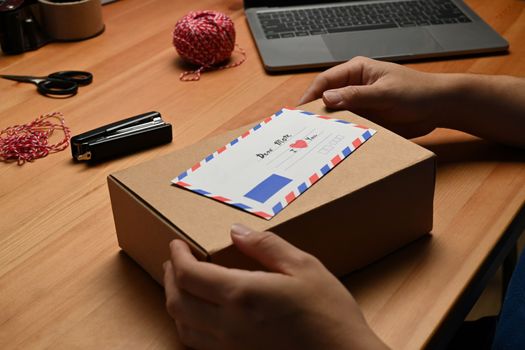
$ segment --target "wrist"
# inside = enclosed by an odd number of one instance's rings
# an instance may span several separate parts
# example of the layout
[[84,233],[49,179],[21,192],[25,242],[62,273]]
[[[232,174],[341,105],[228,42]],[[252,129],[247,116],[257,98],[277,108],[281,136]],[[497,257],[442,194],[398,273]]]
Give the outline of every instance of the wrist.
[[471,75],[467,74],[453,74],[434,73],[432,78],[434,88],[430,93],[429,102],[427,106],[429,113],[429,118],[432,122],[434,127],[442,128],[457,129],[461,130],[461,125],[463,113],[462,111],[467,103],[468,96],[471,94],[474,86]]

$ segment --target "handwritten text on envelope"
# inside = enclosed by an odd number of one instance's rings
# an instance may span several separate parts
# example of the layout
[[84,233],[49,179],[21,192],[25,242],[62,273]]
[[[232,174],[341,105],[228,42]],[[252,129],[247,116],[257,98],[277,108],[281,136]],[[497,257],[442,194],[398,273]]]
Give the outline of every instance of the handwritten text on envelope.
[[374,130],[345,121],[317,115],[300,110],[282,109],[204,159],[172,180],[173,184],[244,210],[269,220],[311,186],[374,134]]

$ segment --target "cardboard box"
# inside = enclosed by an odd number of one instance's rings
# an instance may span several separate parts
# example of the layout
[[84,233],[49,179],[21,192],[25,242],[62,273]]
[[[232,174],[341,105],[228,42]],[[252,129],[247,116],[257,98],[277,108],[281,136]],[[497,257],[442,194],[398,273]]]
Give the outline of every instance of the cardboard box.
[[316,256],[335,274],[340,276],[362,267],[429,232],[432,227],[433,199],[435,176],[435,157],[433,153],[367,120],[347,112],[327,113],[318,102],[303,106],[304,110],[347,120],[376,129],[377,133],[357,150],[277,215],[269,221],[235,208],[172,185],[170,181],[180,173],[247,130],[248,126],[213,137],[173,153],[112,174],[107,177],[119,246],[158,281],[162,284],[162,263],[169,258],[169,241],[179,237],[189,243],[198,258],[231,267],[254,268],[255,264],[237,251],[230,239],[231,223],[239,222],[258,230],[269,230],[281,236],[296,246]]

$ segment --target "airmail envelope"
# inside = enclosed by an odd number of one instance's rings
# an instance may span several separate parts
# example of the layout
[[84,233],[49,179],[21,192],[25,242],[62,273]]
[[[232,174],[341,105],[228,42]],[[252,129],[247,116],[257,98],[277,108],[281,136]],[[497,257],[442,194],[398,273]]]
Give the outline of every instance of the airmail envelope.
[[282,109],[179,175],[171,181],[176,185],[252,213],[269,220],[347,157],[374,134],[375,130],[343,120],[319,115],[300,110]]

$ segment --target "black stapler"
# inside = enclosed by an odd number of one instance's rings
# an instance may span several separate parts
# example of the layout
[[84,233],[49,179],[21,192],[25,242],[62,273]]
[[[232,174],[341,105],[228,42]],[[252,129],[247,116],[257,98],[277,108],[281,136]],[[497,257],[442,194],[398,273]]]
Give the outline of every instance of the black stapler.
[[97,161],[114,157],[130,153],[162,144],[172,142],[172,128],[171,124],[164,122],[159,112],[148,112],[94,129],[71,138],[72,151],[72,155],[75,160],[82,161]]

